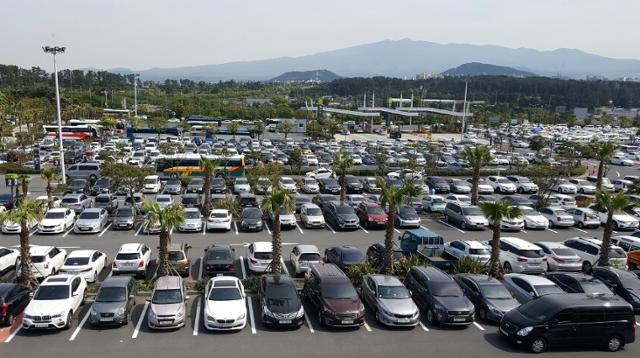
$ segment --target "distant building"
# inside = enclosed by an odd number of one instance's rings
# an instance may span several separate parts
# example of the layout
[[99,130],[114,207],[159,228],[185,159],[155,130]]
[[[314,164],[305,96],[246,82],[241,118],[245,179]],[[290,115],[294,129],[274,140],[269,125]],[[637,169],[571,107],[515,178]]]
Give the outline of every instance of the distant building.
[[278,123],[286,122],[290,122],[292,125],[292,133],[306,133],[307,129],[307,119],[291,118],[280,118],[276,119],[268,119],[267,122]]
[[245,100],[245,104],[250,105],[270,104],[271,103],[271,99],[269,98],[246,98]]

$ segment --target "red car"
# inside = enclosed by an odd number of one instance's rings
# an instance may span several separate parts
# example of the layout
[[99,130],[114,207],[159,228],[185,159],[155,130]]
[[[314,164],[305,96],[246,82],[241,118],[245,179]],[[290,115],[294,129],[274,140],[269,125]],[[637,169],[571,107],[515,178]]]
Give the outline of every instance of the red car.
[[362,226],[366,228],[385,226],[387,224],[388,218],[386,213],[378,204],[369,202],[360,202],[356,208],[356,214],[359,218]]

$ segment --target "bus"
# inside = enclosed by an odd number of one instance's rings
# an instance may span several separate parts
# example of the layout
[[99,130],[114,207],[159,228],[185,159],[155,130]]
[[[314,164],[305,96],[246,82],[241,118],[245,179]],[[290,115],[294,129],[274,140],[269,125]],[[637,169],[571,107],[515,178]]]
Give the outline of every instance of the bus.
[[[158,135],[158,131],[152,128],[138,128],[131,125],[127,125],[126,130],[126,134],[128,138],[132,139],[136,138],[140,138],[157,137]],[[181,131],[178,127],[174,126],[169,126],[160,130],[161,137],[163,135],[179,136],[183,135]]]
[[[101,127],[97,125],[73,125],[69,126],[62,126],[62,139],[75,139],[79,140],[90,139],[94,140],[99,138],[101,134]],[[47,137],[54,138],[58,138],[58,126],[54,125],[44,125],[43,127]]]
[[[156,171],[162,179],[167,179],[176,176],[181,177],[198,176],[202,176],[203,172],[200,166],[201,154],[188,154],[162,155],[155,161]],[[221,157],[213,155],[205,155],[207,159],[220,161],[217,170],[216,177],[240,177],[245,175],[245,161],[243,155],[236,155],[225,157]]]

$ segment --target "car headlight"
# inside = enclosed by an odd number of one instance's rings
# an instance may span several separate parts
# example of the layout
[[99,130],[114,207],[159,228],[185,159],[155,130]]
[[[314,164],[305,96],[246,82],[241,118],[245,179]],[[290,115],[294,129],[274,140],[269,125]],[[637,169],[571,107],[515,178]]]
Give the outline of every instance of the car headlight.
[[207,315],[206,318],[208,321],[215,321],[215,318],[213,316]]
[[260,220],[256,222],[256,225],[261,226],[263,225],[263,222]]
[[503,312],[494,306],[489,305],[487,306],[489,310],[490,311],[497,314],[502,314]]
[[122,307],[118,309],[116,313],[119,317],[120,316],[125,314],[125,307]]
[[299,310],[296,314],[297,319],[298,318],[303,316],[304,314],[304,308],[302,305]]
[[51,316],[53,318],[58,318],[63,317],[65,313],[63,311],[62,313],[58,313]]
[[533,329],[533,327],[529,326],[524,328],[523,328],[519,330],[516,334],[521,337],[524,337],[528,335]]
[[91,307],[90,314],[91,316],[95,316],[98,315],[98,314],[93,307],[92,309]]
[[438,311],[445,311],[445,308],[441,305],[437,303],[433,305],[433,308]]
[[273,313],[270,311],[266,305],[263,305],[262,309],[264,314],[269,316],[272,317],[273,317]]
[[630,295],[635,303],[640,304],[640,297],[639,297],[633,293],[630,293]]
[[236,319],[237,320],[241,320],[245,318],[245,313],[243,313],[239,315]]
[[380,311],[385,315],[390,316],[394,315],[391,312],[386,309],[382,307],[379,307]]

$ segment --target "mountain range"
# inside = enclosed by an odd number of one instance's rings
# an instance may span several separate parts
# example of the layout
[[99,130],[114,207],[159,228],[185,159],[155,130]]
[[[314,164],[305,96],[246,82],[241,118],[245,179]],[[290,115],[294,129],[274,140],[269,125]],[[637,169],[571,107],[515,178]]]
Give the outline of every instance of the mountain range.
[[474,62],[470,63],[467,63],[443,72],[442,75],[447,76],[499,76],[522,77],[526,77],[537,76],[534,73],[520,70],[511,67],[480,63],[478,62]]
[[286,72],[268,81],[271,82],[278,82],[282,83],[295,82],[329,82],[342,77],[328,70],[311,70],[309,71],[292,71]]
[[[454,67],[471,62],[476,62],[511,67],[518,70],[537,74],[543,76],[557,76],[580,79],[589,76],[599,76],[611,79],[625,77],[640,77],[640,60],[628,59],[617,59],[600,56],[573,49],[561,49],[546,51],[524,48],[510,48],[494,45],[447,44],[406,39],[400,40],[388,40],[296,57],[283,57],[251,61],[242,61],[219,64],[171,68],[154,68],[138,71],[144,80],[187,79],[208,81],[231,80],[249,80],[266,81],[286,72],[295,71],[307,71],[320,68],[327,69],[346,77],[360,77],[383,76],[406,78],[411,78],[417,73],[440,73]],[[111,71],[130,74],[131,70],[119,68]]]

